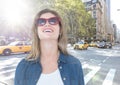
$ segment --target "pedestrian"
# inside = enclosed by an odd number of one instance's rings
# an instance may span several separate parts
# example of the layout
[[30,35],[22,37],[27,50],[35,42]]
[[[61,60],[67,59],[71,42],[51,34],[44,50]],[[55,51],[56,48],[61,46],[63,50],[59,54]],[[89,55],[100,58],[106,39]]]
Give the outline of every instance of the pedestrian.
[[21,60],[16,69],[14,83],[14,85],[84,85],[83,71],[82,68],[80,61],[76,58],[68,53],[66,48],[67,46],[67,40],[65,30],[66,30],[64,26],[63,28],[63,23],[61,18],[57,12],[53,10],[49,9],[43,9],[36,15],[32,29],[33,35],[32,47],[30,55],[24,59]]

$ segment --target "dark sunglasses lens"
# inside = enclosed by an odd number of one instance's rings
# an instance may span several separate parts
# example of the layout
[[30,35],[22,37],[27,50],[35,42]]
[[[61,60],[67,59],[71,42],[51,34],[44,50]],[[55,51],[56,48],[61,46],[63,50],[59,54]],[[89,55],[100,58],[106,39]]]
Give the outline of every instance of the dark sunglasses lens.
[[54,25],[58,23],[58,19],[56,18],[53,18],[49,19],[48,23],[49,21],[49,24]]
[[38,19],[38,25],[40,25],[41,26],[46,24],[46,20],[44,19]]

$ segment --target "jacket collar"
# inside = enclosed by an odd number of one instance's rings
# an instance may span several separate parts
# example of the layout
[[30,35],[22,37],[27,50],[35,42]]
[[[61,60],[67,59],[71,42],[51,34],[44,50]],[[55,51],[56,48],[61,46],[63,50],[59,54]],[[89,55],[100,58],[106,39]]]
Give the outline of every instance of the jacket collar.
[[58,58],[58,63],[61,62],[66,63],[67,62],[67,58],[66,60],[67,56],[66,55],[61,52],[60,51],[59,60]]

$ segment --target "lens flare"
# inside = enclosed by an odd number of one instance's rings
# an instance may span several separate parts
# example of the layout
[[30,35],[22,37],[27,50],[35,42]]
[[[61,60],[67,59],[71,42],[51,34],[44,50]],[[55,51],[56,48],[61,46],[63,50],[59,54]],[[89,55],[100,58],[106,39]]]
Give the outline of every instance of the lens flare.
[[5,21],[7,21],[7,23],[11,25],[20,24],[22,21],[24,17],[23,17],[25,9],[26,9],[25,2],[24,4],[23,0],[2,0],[0,1],[1,5],[0,3],[1,6],[0,7],[2,11],[2,16],[3,16]]

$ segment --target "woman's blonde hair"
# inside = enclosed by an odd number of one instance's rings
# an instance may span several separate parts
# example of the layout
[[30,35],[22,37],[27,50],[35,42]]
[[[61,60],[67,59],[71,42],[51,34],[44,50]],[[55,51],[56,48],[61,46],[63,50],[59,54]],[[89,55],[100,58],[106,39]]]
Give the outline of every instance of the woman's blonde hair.
[[32,38],[33,39],[32,42],[31,52],[30,55],[25,59],[30,60],[36,60],[40,57],[41,53],[40,43],[40,39],[39,39],[37,30],[38,24],[37,26],[37,21],[40,17],[42,14],[46,13],[50,13],[54,15],[60,19],[59,25],[60,27],[60,34],[58,40],[58,47],[59,51],[63,53],[64,54],[68,54],[66,47],[67,49],[67,42],[66,29],[64,28],[63,27],[62,19],[56,11],[48,9],[43,9],[45,10],[41,10],[40,13],[39,11],[34,20],[34,21],[32,29],[32,35],[33,33]]

